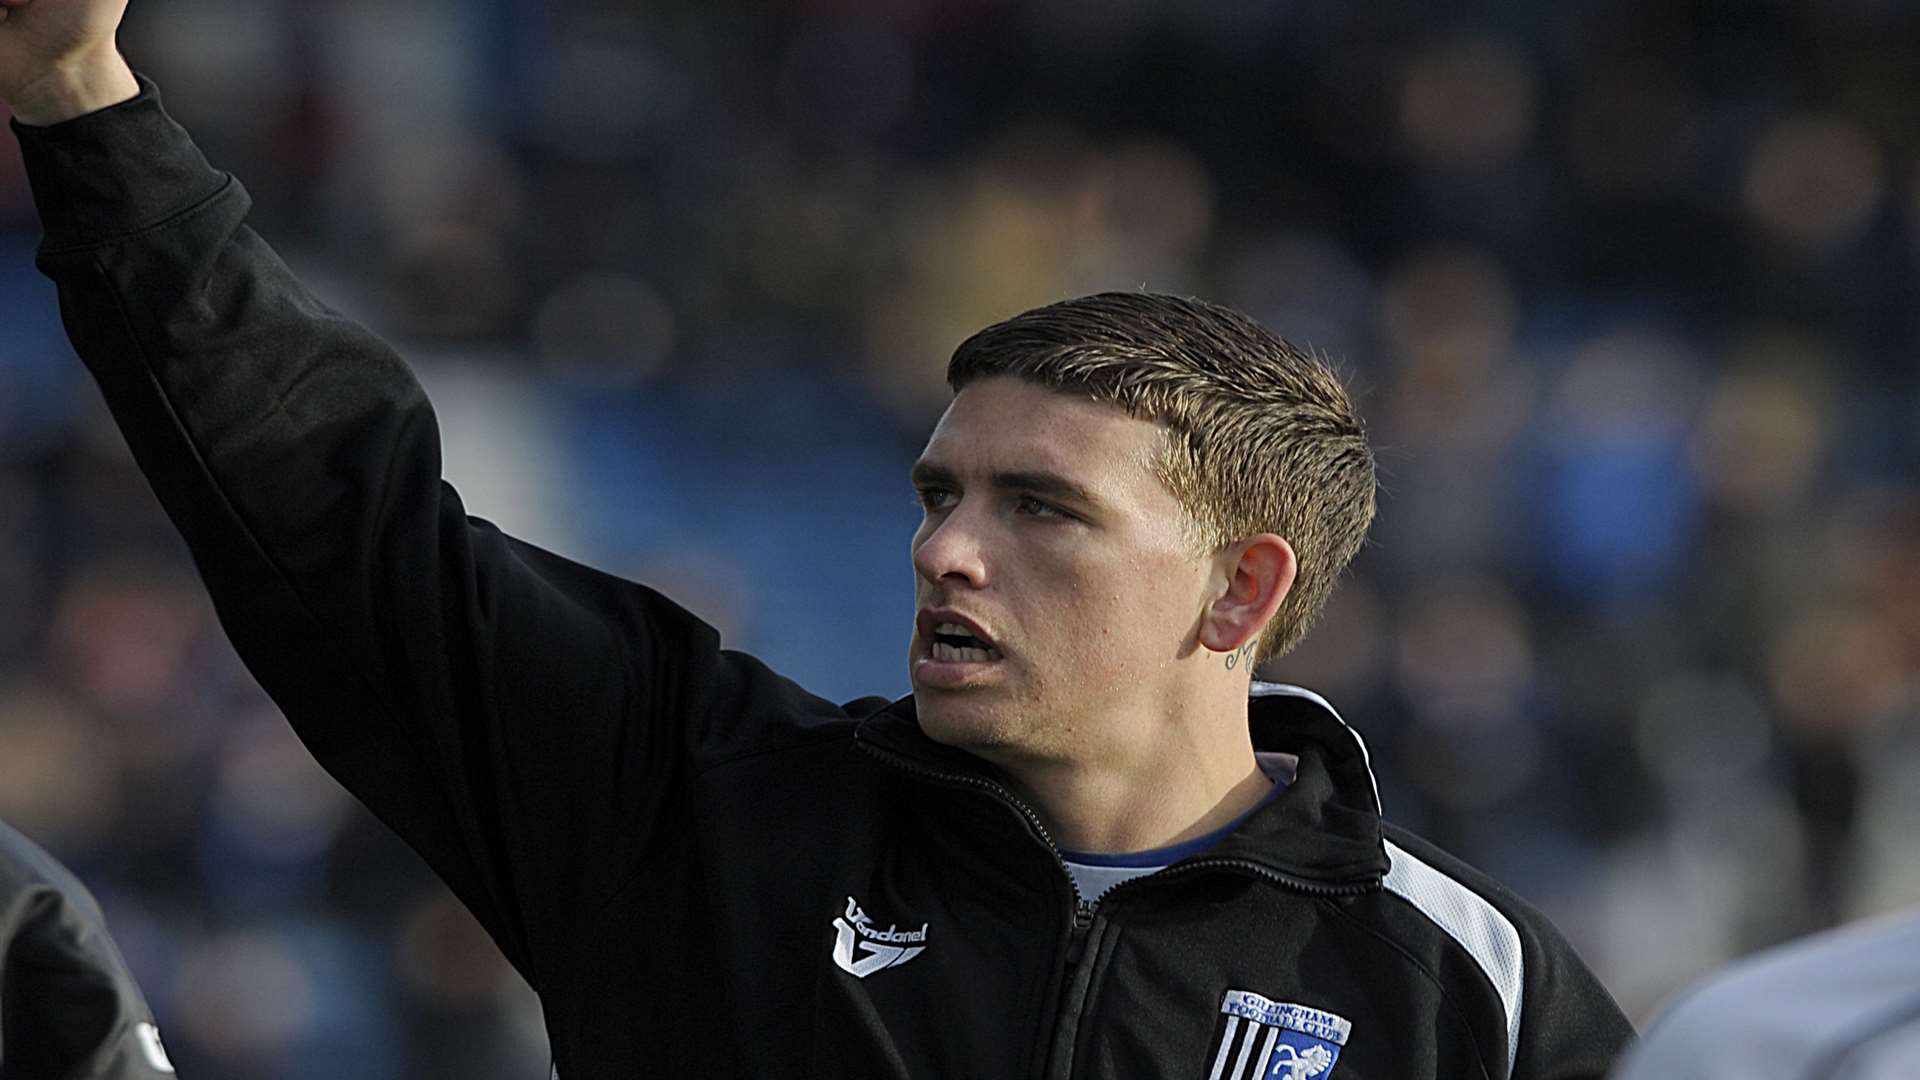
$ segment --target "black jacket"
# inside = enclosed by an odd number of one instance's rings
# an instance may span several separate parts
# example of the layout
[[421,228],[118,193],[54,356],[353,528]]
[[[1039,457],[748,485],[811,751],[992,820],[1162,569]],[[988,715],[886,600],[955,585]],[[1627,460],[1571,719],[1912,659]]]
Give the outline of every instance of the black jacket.
[[81,882],[49,854],[10,827],[0,823],[0,1080],[165,1080],[175,1073],[160,1043],[152,1013],[107,930],[97,903]]
[[315,301],[244,222],[249,203],[238,182],[211,169],[148,91],[140,100],[20,138],[47,233],[39,264],[58,283],[68,329],[162,501],[189,543],[235,646],[320,761],[446,878],[541,996],[560,1077],[1244,1077],[1263,1059],[1274,1077],[1497,1077],[1597,1076],[1631,1034],[1616,1006],[1546,921],[1497,886],[1413,837],[1383,827],[1361,743],[1316,699],[1281,692],[1251,709],[1260,747],[1299,754],[1295,781],[1210,853],[1114,891],[1087,921],[1042,824],[981,761],[924,738],[908,701],[825,702],[719,642],[714,630],[658,594],[517,541],[467,514],[441,476],[435,417],[401,360],[378,339]]

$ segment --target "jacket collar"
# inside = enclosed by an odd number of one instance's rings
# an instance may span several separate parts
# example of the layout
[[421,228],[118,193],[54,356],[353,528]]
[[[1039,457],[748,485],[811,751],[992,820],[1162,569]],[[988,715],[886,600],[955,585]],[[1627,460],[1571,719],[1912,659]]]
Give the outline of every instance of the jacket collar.
[[[1381,877],[1389,867],[1381,836],[1381,810],[1365,743],[1322,696],[1300,686],[1254,681],[1248,711],[1255,751],[1296,756],[1298,763],[1292,782],[1201,858],[1227,858],[1250,862],[1287,876],[1329,883],[1352,883]],[[911,696],[876,711],[858,725],[854,738],[883,752],[908,759],[907,764],[942,775],[995,784],[1012,799],[1013,786],[1002,770],[966,751],[935,742],[919,729]],[[1015,803],[1031,817],[1032,809]]]

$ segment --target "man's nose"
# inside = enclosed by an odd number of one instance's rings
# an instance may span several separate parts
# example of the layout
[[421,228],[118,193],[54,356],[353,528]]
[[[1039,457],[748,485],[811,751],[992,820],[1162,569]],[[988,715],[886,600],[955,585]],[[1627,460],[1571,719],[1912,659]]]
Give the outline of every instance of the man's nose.
[[978,588],[988,583],[981,525],[963,502],[936,521],[924,525],[913,552],[913,560],[917,573],[931,584],[946,581]]

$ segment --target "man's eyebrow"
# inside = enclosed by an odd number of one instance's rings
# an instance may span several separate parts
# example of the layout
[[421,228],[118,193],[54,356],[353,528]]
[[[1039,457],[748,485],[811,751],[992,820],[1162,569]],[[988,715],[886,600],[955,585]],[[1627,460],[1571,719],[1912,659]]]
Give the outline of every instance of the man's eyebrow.
[[1089,506],[1100,506],[1102,502],[1083,486],[1059,474],[1042,470],[997,472],[992,477],[998,487],[1026,491]]
[[910,481],[915,487],[934,484],[953,486],[958,481],[952,471],[942,466],[921,460],[915,463],[910,470]]
[[[992,473],[991,480],[996,487],[1024,491],[1093,507],[1104,506],[1102,501],[1084,486],[1060,474],[1045,470],[1012,470]],[[922,461],[912,467],[910,478],[915,486],[935,485],[958,486],[958,478],[953,471],[939,464]]]

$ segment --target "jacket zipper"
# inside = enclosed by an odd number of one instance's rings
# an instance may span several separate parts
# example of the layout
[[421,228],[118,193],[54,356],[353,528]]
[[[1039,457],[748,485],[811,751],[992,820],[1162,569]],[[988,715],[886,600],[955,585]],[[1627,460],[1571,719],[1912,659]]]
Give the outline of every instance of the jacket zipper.
[[1079,897],[1076,884],[1076,907],[1061,984],[1062,990],[1056,1013],[1044,1076],[1048,1080],[1064,1080],[1071,1076],[1079,1023],[1092,991],[1092,964],[1088,959],[1088,953],[1097,951],[1107,924],[1098,914],[1098,902]]
[[1063,999],[1057,1015],[1045,1080],[1071,1080],[1079,1022],[1094,989],[1090,964],[1082,966],[1088,952],[1097,951],[1108,922],[1100,910],[1117,893],[1153,882],[1162,882],[1202,871],[1226,869],[1250,874],[1298,892],[1321,897],[1362,894],[1379,887],[1373,878],[1335,884],[1317,882],[1278,872],[1252,861],[1226,857],[1202,857],[1111,886],[1096,902],[1078,898],[1073,932],[1070,941]]
[[1101,903],[1116,893],[1150,881],[1159,882],[1210,869],[1230,869],[1253,875],[1299,892],[1322,897],[1357,895],[1380,887],[1376,878],[1332,884],[1285,874],[1249,860],[1226,857],[1204,857],[1185,862],[1112,886],[1096,901],[1083,896],[1055,842],[1036,812],[1006,787],[984,778],[932,768],[866,741],[856,740],[861,749],[903,770],[947,784],[974,788],[988,793],[1018,811],[1044,843],[1072,889],[1075,908],[1069,934],[1062,983],[1062,997],[1056,1014],[1052,1041],[1044,1075],[1047,1080],[1070,1080],[1079,1021],[1093,990],[1090,965],[1084,966],[1088,952],[1096,951],[1107,925],[1099,910]]
[[1163,882],[1203,870],[1214,869],[1231,869],[1264,879],[1294,891],[1320,897],[1359,895],[1379,889],[1380,879],[1371,876],[1337,883],[1320,882],[1284,873],[1250,860],[1219,856],[1209,857],[1204,856],[1166,867],[1155,873],[1126,881],[1109,889],[1105,897],[1126,888],[1151,882]]
[[1010,790],[1004,786],[981,777],[937,769],[920,763],[895,751],[880,747],[868,741],[856,739],[856,743],[863,751],[906,771],[947,784],[974,788],[989,793],[1019,812],[1045,845],[1072,886],[1077,908],[1083,905],[1091,908],[1074,883],[1056,844],[1036,812]]
[[1097,903],[1084,896],[1039,814],[1005,786],[980,777],[933,768],[861,739],[855,741],[864,751],[902,770],[945,784],[981,790],[1019,812],[1049,852],[1069,886],[1075,905],[1069,930],[1061,988],[1045,1076],[1067,1076],[1071,1068],[1074,1037],[1091,985],[1090,972],[1081,969],[1097,919]]
[[[904,755],[858,739],[856,744],[867,753],[906,771],[952,785],[970,787],[987,792],[1019,812],[1042,841],[1069,882],[1075,900],[1074,937],[1083,940],[1091,924],[1098,903],[1083,897],[1055,842],[1036,812],[1005,786],[980,777],[937,769],[920,763]],[[1101,899],[1145,881],[1164,881],[1205,869],[1235,869],[1309,895],[1329,897],[1360,894],[1379,888],[1379,878],[1369,877],[1338,883],[1321,882],[1281,872],[1250,860],[1216,856],[1192,859],[1110,887]]]

